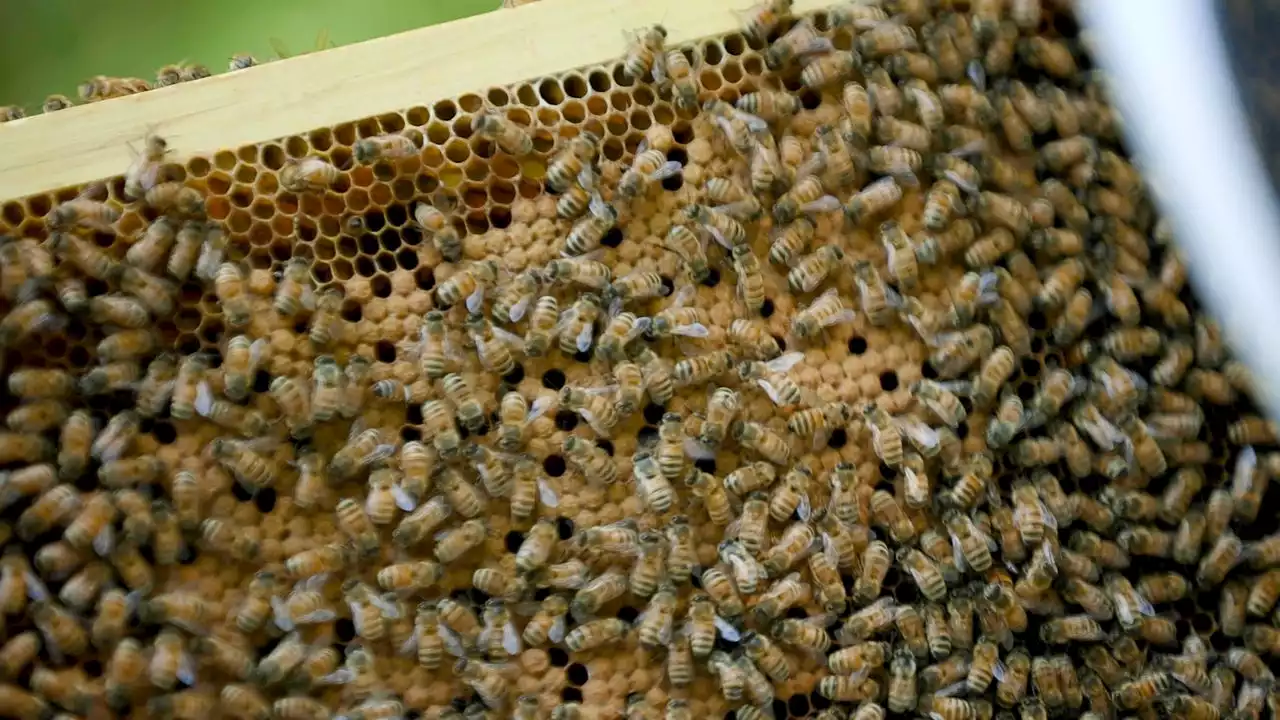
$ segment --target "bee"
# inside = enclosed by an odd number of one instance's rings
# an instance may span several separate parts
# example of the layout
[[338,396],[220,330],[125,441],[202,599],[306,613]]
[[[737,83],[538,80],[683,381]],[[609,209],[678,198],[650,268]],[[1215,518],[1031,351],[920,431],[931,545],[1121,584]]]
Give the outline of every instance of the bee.
[[567,140],[563,148],[548,165],[546,174],[548,187],[562,193],[572,185],[582,172],[583,167],[591,163],[597,155],[601,138],[588,130]]
[[323,157],[310,156],[288,161],[279,172],[280,186],[286,191],[295,193],[314,192],[321,192],[335,185],[341,178],[342,172]]
[[504,152],[517,156],[527,156],[534,152],[533,138],[528,131],[515,122],[504,116],[497,109],[487,109],[472,118],[472,130],[479,136],[494,143]]
[[844,207],[845,216],[855,224],[862,224],[869,218],[876,216],[887,211],[898,204],[903,196],[903,190],[894,177],[887,176],[868,184],[849,198]]
[[582,439],[575,436],[569,436],[563,441],[562,450],[566,459],[583,474],[584,478],[590,483],[605,484],[611,484],[617,480],[617,470],[615,465],[604,450],[593,444],[589,445]]
[[447,262],[458,263],[462,257],[462,240],[448,213],[452,211],[456,204],[454,200],[442,191],[435,192],[429,202],[419,202],[414,206],[413,215],[414,221],[426,232],[430,234],[434,247]]

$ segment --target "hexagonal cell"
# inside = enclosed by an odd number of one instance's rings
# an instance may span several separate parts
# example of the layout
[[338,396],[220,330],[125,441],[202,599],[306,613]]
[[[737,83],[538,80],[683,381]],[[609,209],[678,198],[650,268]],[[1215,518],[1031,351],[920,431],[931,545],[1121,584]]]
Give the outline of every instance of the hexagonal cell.
[[268,220],[275,214],[275,206],[268,200],[260,198],[253,201],[250,207],[250,211],[253,216],[259,219]]
[[564,104],[562,111],[564,121],[573,124],[578,124],[583,122],[586,117],[586,110],[585,105],[577,101],[572,101]]
[[237,151],[236,156],[240,162],[252,165],[257,163],[259,158],[259,152],[257,146],[244,146]]
[[198,156],[188,159],[186,163],[186,169],[188,174],[192,177],[201,178],[207,175],[210,171],[212,166],[208,158]]
[[586,99],[586,110],[593,115],[602,116],[606,114],[609,108],[607,99],[598,95],[592,95]]
[[405,129],[406,124],[404,116],[399,113],[388,113],[378,116],[376,119],[379,127],[382,133],[398,133]]
[[251,185],[256,180],[257,174],[257,170],[254,166],[246,164],[241,164],[236,169],[234,175],[237,182],[246,185]]
[[724,81],[728,83],[737,83],[743,79],[743,74],[741,66],[737,60],[729,60],[721,69],[721,75]]
[[251,217],[247,211],[236,209],[232,209],[225,222],[226,228],[233,233],[242,234],[248,231],[251,223]]
[[279,188],[279,184],[278,177],[272,172],[267,171],[260,174],[255,183],[255,189],[258,194],[264,196],[274,196]]
[[350,280],[354,275],[354,269],[350,260],[343,259],[337,259],[331,265],[333,277],[339,281],[343,281]]
[[459,108],[465,113],[474,114],[479,112],[484,106],[484,100],[480,95],[473,93],[469,93],[459,97],[457,101]]
[[423,106],[415,106],[406,111],[405,118],[409,125],[420,127],[424,127],[429,123],[431,118],[430,109]]
[[233,170],[237,163],[236,154],[227,150],[222,150],[214,154],[214,166],[225,172],[229,172]]

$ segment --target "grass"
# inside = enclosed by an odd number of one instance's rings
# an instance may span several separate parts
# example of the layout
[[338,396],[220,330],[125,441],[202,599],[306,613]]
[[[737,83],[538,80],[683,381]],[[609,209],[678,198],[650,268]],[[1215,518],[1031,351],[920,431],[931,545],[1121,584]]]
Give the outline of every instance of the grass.
[[325,32],[334,44],[349,44],[489,11],[499,6],[499,0],[365,0],[199,0],[191,3],[168,0],[109,0],[103,3],[84,0],[0,0],[0,84],[0,105],[19,104],[33,115],[47,96],[58,92],[78,101],[76,86],[93,75],[137,77],[153,82],[157,68],[182,61],[203,64],[215,73],[226,71],[230,56],[247,52],[261,59],[274,59],[273,38],[278,38],[293,55],[313,49]]

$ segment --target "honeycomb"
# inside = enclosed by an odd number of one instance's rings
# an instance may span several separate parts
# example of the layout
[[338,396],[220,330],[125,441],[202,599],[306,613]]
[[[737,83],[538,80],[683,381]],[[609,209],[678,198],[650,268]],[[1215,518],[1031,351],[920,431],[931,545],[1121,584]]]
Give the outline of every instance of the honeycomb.
[[[1277,465],[1274,431],[1248,400],[1248,372],[1231,358],[1188,290],[1176,248],[1126,162],[1102,80],[1089,68],[1065,3],[1016,2],[994,22],[958,1],[936,17],[904,1],[896,21],[853,22],[851,6],[784,22],[767,36],[738,32],[677,49],[691,62],[701,112],[679,109],[661,83],[629,76],[623,59],[162,166],[158,176],[200,193],[209,230],[202,253],[225,241],[225,260],[244,271],[240,286],[220,288],[211,275],[126,284],[162,211],[130,197],[126,176],[2,203],[8,427],[0,442],[5,488],[0,713],[23,719],[94,712],[164,717],[297,717],[846,717],[923,714],[958,720],[1019,710],[1024,718],[1091,712],[1260,717],[1272,699],[1277,551],[1268,530]],[[592,256],[618,278],[656,272],[663,296],[625,303],[640,318],[682,305],[700,310],[701,334],[632,337],[677,376],[729,347],[734,361],[609,424],[614,365],[598,355],[604,318],[586,351],[511,358],[465,332],[471,273],[492,259],[502,275],[485,296],[485,315],[520,274],[558,260],[577,221],[560,218],[547,173],[571,138],[597,137],[600,188],[621,214]],[[891,212],[853,223],[848,212],[813,210],[811,251],[839,247],[838,262],[817,284],[767,259],[779,232],[768,194],[743,243],[761,264],[759,312],[744,311],[741,270],[729,251],[707,242],[708,271],[696,281],[665,238],[678,225],[709,235],[689,212],[720,178],[751,185],[755,148],[740,156],[733,124],[753,122],[714,103],[753,105],[760,90],[788,94],[799,106],[770,124],[782,159],[798,168],[818,156],[822,181],[844,205],[876,176],[896,178],[904,193]],[[925,226],[942,179],[963,187],[963,171],[941,164],[970,137],[953,106],[914,173],[869,172],[877,154],[910,146],[890,117],[925,126],[930,88],[972,84],[964,40],[976,43],[999,113],[977,132],[984,195],[957,208],[946,230]],[[91,394],[27,389],[28,368],[58,369],[79,380],[123,354],[144,372],[204,354],[209,368],[195,373],[219,405],[182,420],[175,408],[195,382],[155,383],[175,397],[159,412],[143,412],[149,381]],[[408,514],[396,507],[410,471],[400,449],[415,441],[437,455],[432,496],[445,498],[449,536],[404,547],[394,538]],[[837,53],[858,50],[869,65],[817,88],[794,64],[774,73],[765,58],[794,27],[809,27]],[[820,133],[845,123],[844,91],[865,76],[876,91],[876,139],[852,149],[854,182],[844,185]],[[124,291],[152,307],[170,295],[174,307],[146,323],[160,342],[126,346],[122,329],[70,308],[77,279],[90,299]],[[677,585],[675,619],[654,648],[640,642],[648,621],[663,617],[631,569],[656,555],[675,576],[686,528],[695,571]],[[45,394],[90,413],[104,446],[82,472],[69,471],[62,415],[41,425],[30,407]],[[670,677],[686,637],[680,627],[702,591],[729,620],[686,684]],[[434,310],[447,320],[444,362],[464,380],[482,407],[474,434],[442,381],[427,377],[422,326]],[[425,601],[435,601],[468,662],[427,667],[407,647]],[[549,596],[574,600],[567,639],[505,649],[502,609],[523,636]],[[110,223],[69,231],[114,270],[84,276],[58,209],[104,193]],[[496,453],[501,401],[514,391],[540,410],[516,455]],[[484,532],[410,591],[386,595],[388,565],[433,560],[476,526]],[[616,190],[644,144],[681,168],[628,202]],[[417,204],[446,196],[463,259],[450,263],[416,218]],[[998,369],[981,333],[1018,350],[989,403],[923,380],[985,382]],[[735,535],[686,479],[738,487],[775,456],[774,479],[727,497]],[[536,535],[555,532],[542,563],[582,563],[591,581],[515,571]],[[855,313],[800,339],[793,321],[832,289]],[[275,310],[292,260],[304,260],[316,307],[294,314]],[[96,638],[117,585],[142,600],[121,631],[138,644]],[[337,173],[323,190],[287,191],[281,175],[304,158],[323,158]],[[715,387],[733,388],[742,404],[720,447],[706,447]],[[492,112],[529,137],[533,151],[517,157],[474,129]],[[533,466],[540,500],[528,518],[511,508],[503,477]],[[1011,82],[1064,88],[1073,111],[1041,117]],[[387,134],[409,139],[414,150],[399,158],[357,163],[356,143]],[[874,324],[876,275],[914,301]],[[238,338],[259,342],[243,405],[228,400],[246,351]],[[501,609],[478,587],[477,570],[492,570],[515,586]],[[300,558],[338,547],[335,573],[316,584]],[[1078,157],[1062,144],[1073,113],[1094,142]],[[540,286],[567,311],[584,294],[568,282]],[[134,438],[106,443],[122,415],[142,412]],[[319,382],[331,359],[346,373],[367,361],[367,378]],[[568,456],[569,438],[609,459],[585,468]],[[674,447],[680,468],[661,488],[649,452],[670,463]],[[280,389],[292,378],[316,411],[297,411]],[[140,463],[122,478],[98,472],[115,454]],[[775,360],[762,382],[738,372],[747,359]],[[343,480],[333,466],[356,449],[366,461]],[[751,347],[729,328],[746,317],[760,330]],[[917,250],[892,256],[883,245],[899,230]],[[735,439],[748,427],[773,435],[781,445]],[[333,407],[357,411],[318,421],[322,390]],[[315,455],[329,462],[329,482],[311,483]],[[468,449],[453,460],[443,450],[452,431]],[[840,576],[833,588],[814,569],[825,559]],[[734,670],[756,668],[745,690],[734,685]],[[1045,191],[1046,180],[1066,184],[1069,200]],[[1014,196],[1025,216],[991,207]],[[39,301],[59,307],[19,323]],[[441,426],[426,400],[452,411]],[[800,537],[792,558],[769,555]],[[579,407],[565,389],[593,389]],[[470,635],[466,607],[487,630]],[[256,412],[268,431],[243,431]],[[747,604],[736,614],[724,582]],[[622,634],[590,650],[597,632]],[[751,579],[762,557],[773,577]],[[999,267],[994,298],[983,274]],[[997,305],[1030,305],[998,317]],[[920,388],[945,389],[933,403]]]

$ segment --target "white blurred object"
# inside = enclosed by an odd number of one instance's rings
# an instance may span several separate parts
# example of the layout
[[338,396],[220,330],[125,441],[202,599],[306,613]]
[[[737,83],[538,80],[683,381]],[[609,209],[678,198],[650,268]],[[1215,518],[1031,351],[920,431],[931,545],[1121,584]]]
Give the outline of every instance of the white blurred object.
[[1280,376],[1269,369],[1280,368],[1280,221],[1270,179],[1256,153],[1211,2],[1207,0],[1080,0],[1079,9],[1084,26],[1090,29],[1098,62],[1107,70],[1113,91],[1112,101],[1123,113],[1126,135],[1158,195],[1160,210],[1171,219],[1198,296],[1220,320],[1229,343],[1252,369],[1260,401],[1273,418],[1280,417]]

